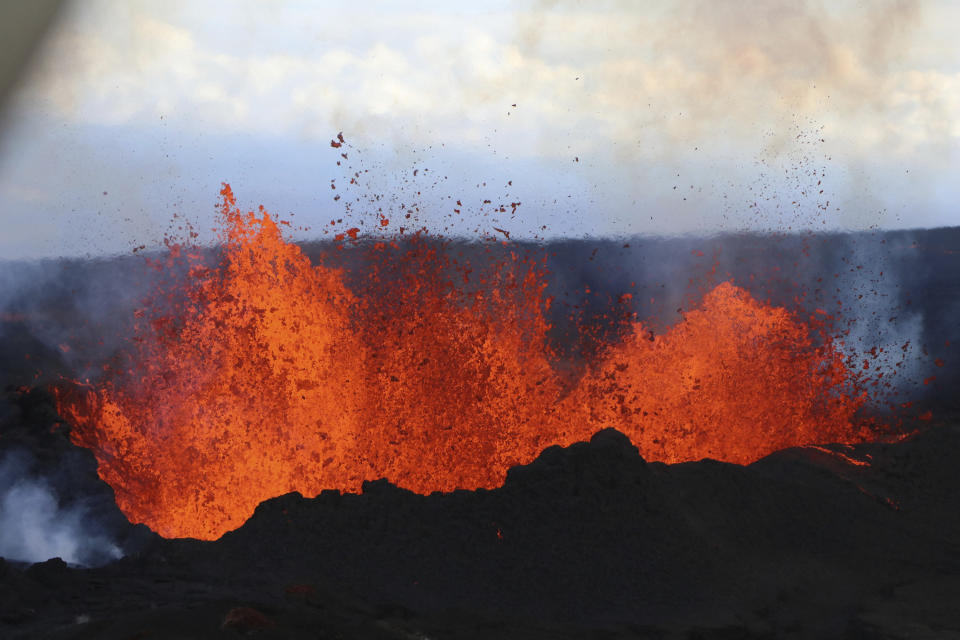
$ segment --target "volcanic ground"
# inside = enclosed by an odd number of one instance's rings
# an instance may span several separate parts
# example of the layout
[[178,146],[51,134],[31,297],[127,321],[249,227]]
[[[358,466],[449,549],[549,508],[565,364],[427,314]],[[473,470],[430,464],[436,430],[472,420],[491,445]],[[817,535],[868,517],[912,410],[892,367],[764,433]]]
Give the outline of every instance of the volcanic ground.
[[[751,282],[755,296],[790,298],[786,280],[852,307],[857,295],[867,295],[870,313],[883,316],[863,330],[886,344],[917,343],[915,379],[896,388],[899,415],[884,406],[875,410],[881,420],[899,421],[898,437],[852,445],[819,442],[778,451],[746,466],[705,460],[670,465],[645,461],[631,441],[611,425],[585,442],[547,448],[531,463],[511,468],[501,488],[418,495],[383,480],[365,482],[359,495],[328,490],[311,499],[292,493],[264,501],[245,524],[214,541],[161,538],[142,525],[131,525],[117,507],[112,488],[98,478],[94,454],[73,444],[48,386],[64,378],[86,377],[126,335],[136,296],[131,294],[140,258],[7,265],[4,281],[0,343],[4,395],[0,410],[4,529],[22,528],[31,503],[10,499],[28,478],[55,499],[54,513],[72,514],[69,547],[87,568],[55,559],[42,562],[0,561],[0,636],[14,638],[209,638],[213,637],[316,638],[672,637],[687,638],[792,637],[891,638],[960,637],[960,416],[957,390],[960,335],[960,229],[801,238],[736,237],[708,240],[573,241],[552,246],[551,291],[584,289],[616,297],[633,277],[649,288],[681,292],[704,254],[738,283]],[[37,539],[61,525],[51,517],[35,521]],[[564,341],[563,306],[556,305],[555,338]]]

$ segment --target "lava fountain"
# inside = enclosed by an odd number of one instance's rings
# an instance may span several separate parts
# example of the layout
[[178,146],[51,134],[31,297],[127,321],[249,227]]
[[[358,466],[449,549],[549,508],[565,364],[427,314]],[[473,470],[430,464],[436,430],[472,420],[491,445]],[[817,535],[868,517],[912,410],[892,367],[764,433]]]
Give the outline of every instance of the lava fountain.
[[226,184],[220,209],[221,254],[215,265],[173,243],[156,269],[169,277],[139,312],[130,348],[94,384],[66,385],[56,391],[59,412],[72,425],[71,440],[95,453],[101,478],[114,488],[119,507],[133,523],[144,523],[163,536],[214,539],[242,524],[262,500],[294,491],[310,497],[325,489],[359,492],[363,481],[384,477],[417,493],[499,487],[511,466],[530,462],[547,446],[585,440],[602,427],[615,427],[629,436],[646,459],[673,462],[710,458],[746,464],[783,447],[828,441],[859,441],[871,436],[854,417],[866,399],[862,383],[825,332],[791,312],[759,302],[730,282],[721,283],[667,332],[655,336],[637,321],[622,326],[621,339],[605,346],[579,370],[560,366],[550,344],[545,261],[518,251],[480,263],[450,255],[419,237],[370,245],[371,260],[353,284],[345,270],[311,262],[296,245],[284,240],[280,224],[263,209],[242,214]]

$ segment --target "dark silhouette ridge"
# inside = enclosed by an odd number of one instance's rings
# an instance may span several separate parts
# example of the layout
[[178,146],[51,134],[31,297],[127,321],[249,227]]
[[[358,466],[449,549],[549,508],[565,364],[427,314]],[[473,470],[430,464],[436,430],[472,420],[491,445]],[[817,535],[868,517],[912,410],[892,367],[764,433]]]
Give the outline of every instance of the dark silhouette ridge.
[[[130,556],[100,569],[72,570],[53,560],[23,572],[6,565],[0,573],[6,637],[84,637],[95,628],[97,637],[121,638],[149,629],[159,637],[218,632],[210,626],[234,607],[251,607],[271,620],[272,637],[309,637],[308,629],[363,629],[364,637],[402,637],[402,633],[485,635],[483,629],[499,628],[506,636],[578,635],[601,628],[624,637],[701,633],[767,636],[882,637],[869,634],[928,624],[932,614],[944,629],[960,629],[952,595],[960,588],[960,467],[960,427],[939,425],[900,443],[806,447],[781,451],[746,467],[706,460],[670,466],[645,462],[627,438],[611,428],[598,433],[588,442],[549,448],[529,465],[512,468],[503,488],[420,496],[381,480],[365,484],[361,496],[330,491],[311,499],[293,493],[263,502],[246,524],[215,542],[153,538]],[[90,627],[73,623],[77,615],[91,615]]]

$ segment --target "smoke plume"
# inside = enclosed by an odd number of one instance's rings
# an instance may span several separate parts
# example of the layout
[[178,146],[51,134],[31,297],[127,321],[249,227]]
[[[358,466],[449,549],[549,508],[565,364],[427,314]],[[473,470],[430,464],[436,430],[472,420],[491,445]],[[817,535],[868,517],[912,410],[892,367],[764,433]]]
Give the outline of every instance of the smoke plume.
[[13,560],[32,562],[40,562],[57,556],[69,563],[88,566],[99,565],[122,556],[120,548],[105,535],[92,520],[82,498],[63,505],[48,481],[33,474],[31,457],[25,451],[6,452],[0,460],[0,556]]

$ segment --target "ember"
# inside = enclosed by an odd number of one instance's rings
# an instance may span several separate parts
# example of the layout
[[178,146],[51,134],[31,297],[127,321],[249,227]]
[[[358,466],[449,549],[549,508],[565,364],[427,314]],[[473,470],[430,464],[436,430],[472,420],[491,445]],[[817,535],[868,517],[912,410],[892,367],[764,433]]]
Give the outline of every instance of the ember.
[[858,442],[870,436],[853,418],[865,399],[858,380],[828,336],[784,309],[761,303],[731,283],[721,283],[665,334],[654,336],[639,322],[623,327],[623,340],[606,345],[581,371],[559,366],[548,337],[545,263],[517,252],[481,265],[454,259],[416,236],[401,245],[376,243],[373,260],[358,286],[347,286],[349,273],[310,261],[297,246],[284,240],[276,221],[265,211],[241,213],[227,184],[221,208],[223,257],[215,267],[173,245],[167,262],[156,267],[172,274],[186,264],[186,284],[177,278],[140,312],[131,351],[94,386],[57,390],[59,410],[74,426],[71,438],[97,455],[100,476],[115,488],[118,505],[132,522],[145,523],[163,536],[214,539],[242,524],[262,500],[293,491],[312,497],[325,489],[359,492],[362,482],[383,477],[419,493],[500,486],[510,466],[531,462],[546,446],[586,440],[599,429],[613,426],[629,435],[646,459],[675,462],[709,457],[744,464],[784,447],[829,441]]

